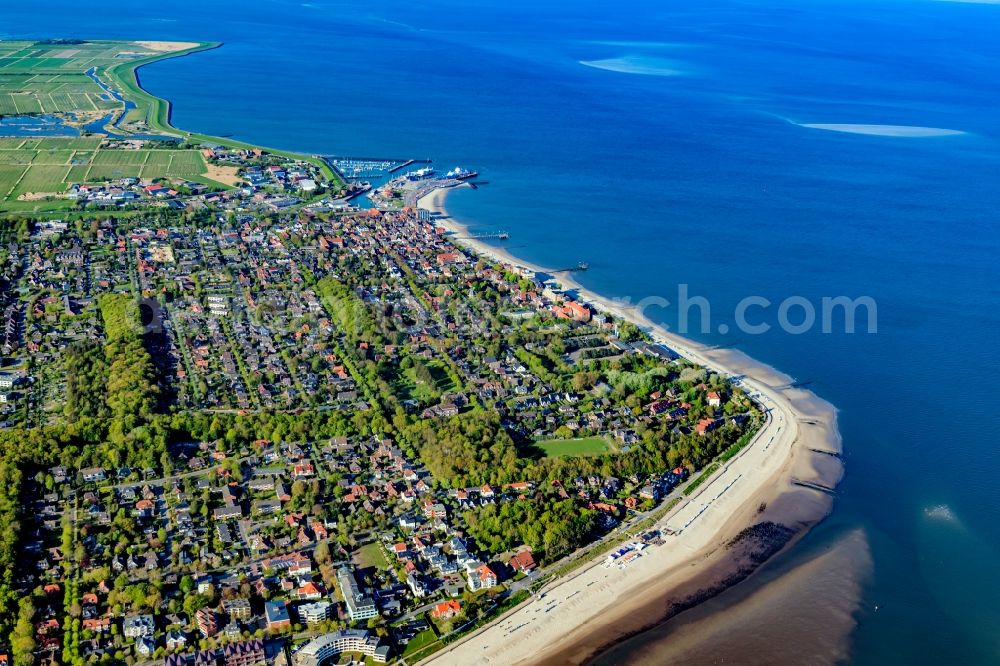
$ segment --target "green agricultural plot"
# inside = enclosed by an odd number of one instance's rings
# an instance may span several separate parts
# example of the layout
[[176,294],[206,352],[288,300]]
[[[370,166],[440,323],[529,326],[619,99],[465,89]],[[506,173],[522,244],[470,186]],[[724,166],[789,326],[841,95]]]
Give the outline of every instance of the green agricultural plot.
[[535,441],[535,446],[543,452],[546,457],[575,456],[594,456],[606,453],[611,450],[608,441],[602,437],[587,437],[583,438],[546,440]]
[[27,193],[60,193],[66,190],[66,184],[65,180],[69,167],[65,166],[43,165],[33,165],[26,172],[9,196],[13,197]]
[[169,175],[181,177],[199,175],[206,172],[206,165],[203,156],[197,151],[171,151],[171,162],[169,166]]
[[55,149],[57,150],[41,150],[36,152],[30,163],[37,165],[42,164],[49,165],[69,165],[70,160],[73,156],[75,151],[71,150]]
[[93,161],[94,165],[107,165],[122,166],[126,165],[135,166],[141,166],[146,163],[150,151],[140,150],[102,150],[98,152]]
[[168,170],[172,162],[172,151],[149,151],[144,163],[147,168],[161,170],[165,172]]
[[[16,138],[8,139],[4,141],[16,142],[20,142],[17,147],[21,149],[48,150],[93,150],[99,147],[103,139],[100,137],[47,137],[43,138],[20,139]],[[0,144],[0,149],[4,149],[7,146]]]
[[67,184],[76,183],[82,183],[86,182],[86,178],[90,167],[89,165],[78,165],[69,167],[66,178]]
[[34,147],[40,150],[55,150],[59,149],[86,150],[96,150],[101,144],[104,138],[98,137],[54,137],[34,140]]
[[31,164],[38,151],[33,150],[24,150],[20,149],[6,150],[0,149],[0,164],[21,165],[27,166]]
[[28,167],[23,166],[0,164],[0,200],[6,199],[8,194],[17,184]]
[[95,164],[90,168],[82,182],[93,183],[98,183],[110,180],[115,180],[127,177],[142,178],[142,165],[117,164],[113,165],[99,165]]
[[[190,179],[200,179],[207,169],[202,155],[196,150],[150,149],[127,150],[123,149],[99,149],[102,139],[98,137],[58,137],[25,139],[13,138],[0,139],[0,204],[7,209],[34,209],[41,205],[36,201],[17,200],[19,196],[30,194],[56,194],[65,192],[72,183],[96,183],[128,177],[149,179],[170,177]],[[46,202],[45,208],[72,206],[71,202]]]

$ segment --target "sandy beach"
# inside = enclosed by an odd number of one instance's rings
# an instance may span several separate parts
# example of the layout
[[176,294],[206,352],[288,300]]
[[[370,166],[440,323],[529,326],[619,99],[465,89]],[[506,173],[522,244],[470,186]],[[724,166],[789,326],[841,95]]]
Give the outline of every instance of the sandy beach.
[[196,47],[200,44],[196,42],[164,41],[136,41],[134,43],[150,50],[164,53],[180,51]]
[[[558,276],[563,289],[576,292],[578,300],[641,325],[653,337],[699,365],[731,377],[768,410],[768,420],[753,440],[691,496],[683,499],[657,526],[677,532],[661,546],[652,546],[625,568],[603,566],[603,558],[580,568],[568,576],[549,583],[544,598],[531,599],[492,624],[432,655],[425,663],[551,664],[584,662],[612,644],[656,624],[746,577],[759,565],[760,549],[732,542],[748,528],[759,524],[783,526],[791,537],[779,545],[790,543],[830,512],[832,496],[800,484],[808,482],[831,488],[841,479],[840,442],[834,407],[803,388],[790,386],[794,380],[736,350],[708,348],[668,331],[645,318],[635,307],[593,294],[570,277]],[[420,199],[419,206],[438,215],[437,223],[459,236],[467,236],[464,226],[449,217],[444,205],[447,190],[436,190]],[[517,259],[504,250],[462,237],[454,242],[496,261],[546,274],[550,271]]]

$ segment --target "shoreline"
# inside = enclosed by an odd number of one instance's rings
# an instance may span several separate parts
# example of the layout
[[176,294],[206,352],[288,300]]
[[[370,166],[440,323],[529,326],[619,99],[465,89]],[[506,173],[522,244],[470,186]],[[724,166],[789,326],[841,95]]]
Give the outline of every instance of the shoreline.
[[[666,545],[652,547],[626,569],[597,567],[599,560],[586,564],[566,579],[556,579],[545,588],[546,600],[532,598],[503,616],[425,659],[420,663],[465,663],[578,664],[594,659],[607,649],[689,609],[747,578],[767,559],[793,545],[832,510],[831,495],[796,484],[795,480],[832,488],[842,479],[841,446],[834,407],[806,389],[790,386],[792,378],[733,349],[713,349],[673,333],[646,318],[636,307],[615,301],[582,287],[571,275],[556,277],[565,291],[575,292],[578,301],[639,325],[648,335],[699,365],[731,377],[741,377],[738,384],[768,410],[768,419],[752,441],[689,497],[684,499],[656,524],[681,533],[666,537]],[[450,241],[490,260],[548,275],[553,271],[513,256],[507,251],[467,237],[467,226],[450,217],[444,203],[451,188],[434,190],[419,199],[418,207],[438,215],[434,223],[452,232]],[[775,542],[756,544],[746,528],[764,525],[784,526]]]

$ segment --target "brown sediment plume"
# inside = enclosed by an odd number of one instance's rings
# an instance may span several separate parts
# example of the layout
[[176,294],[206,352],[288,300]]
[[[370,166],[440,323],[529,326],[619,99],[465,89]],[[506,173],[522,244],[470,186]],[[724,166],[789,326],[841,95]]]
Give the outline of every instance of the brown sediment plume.
[[857,624],[856,616],[864,584],[871,572],[873,562],[863,531],[855,530],[839,537],[819,553],[795,559],[769,570],[764,570],[743,585],[731,588],[711,600],[656,627],[604,651],[590,662],[590,666],[603,666],[607,664],[640,666],[669,663],[700,664],[734,663],[783,664],[797,663],[824,664],[840,663],[849,656],[850,638]]

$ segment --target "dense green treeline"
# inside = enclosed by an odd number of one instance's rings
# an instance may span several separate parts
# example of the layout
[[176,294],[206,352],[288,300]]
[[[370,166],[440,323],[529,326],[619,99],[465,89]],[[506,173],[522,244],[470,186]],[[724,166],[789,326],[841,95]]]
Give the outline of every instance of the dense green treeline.
[[422,420],[409,427],[405,433],[405,439],[413,444],[434,478],[455,487],[487,483],[498,484],[516,480],[520,463],[517,449],[511,437],[501,426],[496,413],[474,412],[441,421]]
[[551,497],[544,500],[534,501],[508,502],[488,505],[477,510],[469,511],[464,514],[471,533],[479,546],[491,552],[501,553],[523,543],[545,562],[553,562],[587,542],[594,529],[597,510],[581,509],[578,503],[571,499],[558,499]]
[[68,423],[74,423],[83,418],[91,418],[102,419],[110,416],[105,400],[107,383],[107,364],[105,360],[103,347],[97,341],[89,340],[75,343],[69,346],[62,355],[66,380],[66,389],[63,415]]
[[20,533],[19,509],[22,474],[16,461],[3,456],[0,460],[0,523],[3,527],[0,531],[0,636],[6,637],[11,634],[16,620],[14,614],[17,604],[18,596],[14,590],[15,565],[17,560],[17,543]]
[[106,294],[97,299],[105,334],[104,360],[107,368],[105,387],[105,401],[111,416],[115,421],[112,431],[113,436],[121,437],[137,426],[141,420],[148,419],[156,409],[160,389],[157,383],[154,364],[141,335],[141,324],[138,305],[130,296],[123,294]]
[[373,313],[354,292],[351,287],[332,276],[326,276],[318,281],[315,286],[316,293],[338,326],[339,330],[343,331],[349,341],[356,343],[362,341],[371,343],[382,342],[377,336],[377,327]]

